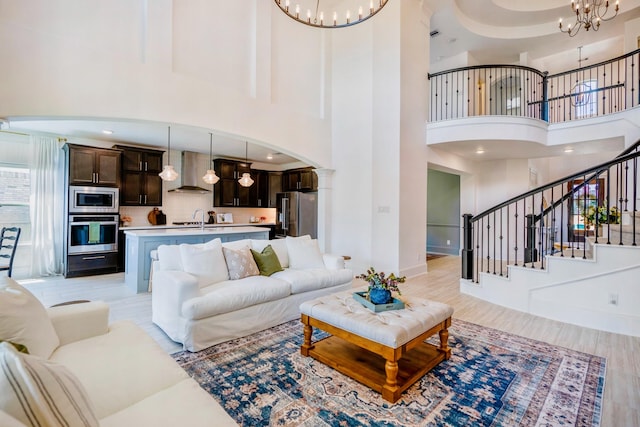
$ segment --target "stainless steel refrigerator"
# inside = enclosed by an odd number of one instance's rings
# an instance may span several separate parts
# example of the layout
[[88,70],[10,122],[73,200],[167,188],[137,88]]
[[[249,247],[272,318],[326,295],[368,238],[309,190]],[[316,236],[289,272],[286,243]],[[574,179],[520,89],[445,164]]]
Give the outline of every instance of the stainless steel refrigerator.
[[308,234],[313,238],[317,238],[317,222],[318,196],[317,192],[286,192],[277,194],[276,238],[281,238],[287,236],[297,237]]

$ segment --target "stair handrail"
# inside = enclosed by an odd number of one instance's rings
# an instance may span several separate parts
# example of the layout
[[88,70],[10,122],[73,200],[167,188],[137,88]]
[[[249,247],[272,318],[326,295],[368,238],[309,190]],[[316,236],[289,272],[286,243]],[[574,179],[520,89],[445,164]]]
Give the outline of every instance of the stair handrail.
[[[599,177],[605,170],[601,170],[594,173],[589,177],[584,179],[581,183],[575,186],[571,191],[567,193],[559,199],[543,210],[541,214],[535,215],[535,223],[539,222],[541,218],[545,216],[550,212],[556,208],[561,204],[567,200],[584,187],[590,182]],[[619,158],[631,153],[640,147],[640,139],[638,141],[626,149],[616,156],[613,160],[619,159]]]
[[[476,222],[480,219],[507,206],[551,188],[578,178],[582,178],[589,174],[600,174],[606,171],[609,167],[635,158],[640,157],[640,151],[637,151],[618,156],[611,160],[556,180],[552,182],[533,189],[505,201],[476,215],[471,218],[471,222]],[[577,186],[567,194],[574,194],[578,188]],[[640,140],[634,144],[634,147],[640,145]],[[584,180],[583,184],[590,181]],[[551,210],[550,207],[546,209]]]

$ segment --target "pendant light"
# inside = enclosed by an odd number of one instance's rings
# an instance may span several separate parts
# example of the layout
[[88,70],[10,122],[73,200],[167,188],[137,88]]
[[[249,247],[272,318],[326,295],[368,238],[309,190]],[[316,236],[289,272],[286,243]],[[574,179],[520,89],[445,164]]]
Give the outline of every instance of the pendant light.
[[210,133],[210,149],[209,164],[209,168],[206,173],[202,178],[206,184],[215,184],[219,181],[219,177],[218,177],[213,169],[211,169],[212,165],[212,133]]
[[[239,184],[244,187],[250,187],[254,182],[249,173],[246,172],[242,174],[242,176],[238,181]],[[248,167],[248,143],[249,142],[245,141],[245,161],[246,162]]]
[[170,158],[170,126],[168,126],[168,151],[167,149],[168,158],[167,165],[164,166],[163,171],[159,175],[163,181],[172,181],[176,180],[179,175],[174,169],[175,168],[171,165]]

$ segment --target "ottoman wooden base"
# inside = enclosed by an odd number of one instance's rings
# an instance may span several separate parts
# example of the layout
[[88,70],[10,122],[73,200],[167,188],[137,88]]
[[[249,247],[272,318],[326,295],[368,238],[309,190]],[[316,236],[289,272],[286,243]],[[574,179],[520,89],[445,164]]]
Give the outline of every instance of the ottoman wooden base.
[[[450,317],[398,348],[392,348],[341,329],[303,314],[301,320],[304,325],[304,342],[300,349],[302,355],[311,357],[331,367],[381,393],[383,398],[392,403],[396,402],[405,390],[443,360],[450,358],[451,351],[448,345],[448,328],[452,322]],[[316,327],[332,334],[332,336],[311,344],[312,328]],[[439,347],[423,342],[428,338],[438,332],[441,340]]]

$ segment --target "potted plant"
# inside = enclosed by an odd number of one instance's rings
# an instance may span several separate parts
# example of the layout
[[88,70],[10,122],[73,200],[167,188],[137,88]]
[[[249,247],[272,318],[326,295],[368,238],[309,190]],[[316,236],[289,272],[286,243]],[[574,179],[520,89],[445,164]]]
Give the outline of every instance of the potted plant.
[[366,272],[356,277],[369,282],[368,293],[369,300],[374,304],[385,304],[390,302],[393,300],[391,292],[396,292],[400,295],[402,295],[398,287],[398,283],[404,283],[406,279],[406,276],[398,277],[393,273],[388,276],[383,272],[377,273],[373,267],[370,267]]

